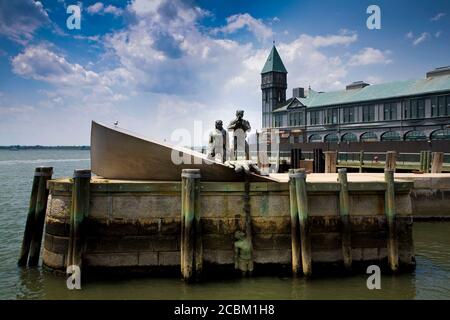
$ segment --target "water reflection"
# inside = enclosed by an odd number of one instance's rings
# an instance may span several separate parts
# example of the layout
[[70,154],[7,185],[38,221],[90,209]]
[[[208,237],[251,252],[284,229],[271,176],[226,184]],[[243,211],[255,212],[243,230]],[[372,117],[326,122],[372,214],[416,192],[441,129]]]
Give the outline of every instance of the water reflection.
[[381,280],[381,290],[369,290],[366,285],[368,275],[364,274],[340,277],[336,276],[323,277],[310,279],[285,277],[261,277],[210,281],[198,284],[185,284],[182,280],[174,278],[130,277],[112,278],[108,276],[88,280],[83,283],[82,290],[68,290],[65,285],[66,277],[42,271],[40,268],[18,269],[20,274],[16,298],[21,299],[297,299],[434,299],[450,299],[450,241],[448,241],[450,232],[450,223],[416,223],[414,227],[417,267],[415,272],[397,275],[383,274]]

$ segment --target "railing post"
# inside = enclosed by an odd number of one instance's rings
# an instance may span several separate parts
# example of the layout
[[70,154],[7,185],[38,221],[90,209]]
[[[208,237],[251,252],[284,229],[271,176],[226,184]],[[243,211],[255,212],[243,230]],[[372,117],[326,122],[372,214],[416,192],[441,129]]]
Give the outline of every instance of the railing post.
[[385,170],[393,170],[395,173],[396,165],[396,151],[387,151],[386,153]]
[[362,149],[359,154],[359,172],[361,173],[363,172],[364,158],[364,152]]
[[39,257],[41,249],[42,238],[44,226],[48,195],[49,193],[47,187],[47,181],[50,180],[53,172],[53,167],[40,167],[40,171],[35,173],[35,175],[38,174],[39,178],[37,194],[36,199],[34,219],[33,226],[33,234],[31,242],[29,255],[28,266],[36,266],[39,261]]
[[292,268],[292,272],[295,277],[300,272],[301,266],[300,236],[299,221],[296,193],[295,178],[300,171],[299,169],[289,169],[289,183],[290,205],[291,227],[291,246]]
[[295,175],[296,198],[299,218],[300,234],[301,255],[302,259],[302,268],[304,276],[310,276],[312,273],[312,267],[311,246],[309,230],[308,215],[307,189],[306,180],[306,175],[304,170]]
[[70,219],[70,230],[69,247],[67,257],[67,273],[73,272],[73,266],[77,266],[81,272],[85,241],[85,233],[84,220],[88,217],[90,208],[90,190],[91,170],[82,170],[78,169],[74,171],[72,189],[72,201]]
[[200,189],[200,181],[201,175],[199,169],[182,169],[182,198],[182,208],[181,251],[181,271],[184,280],[189,281],[193,280],[195,277],[199,277],[202,269],[202,242],[200,226],[200,205],[199,201]]
[[396,272],[398,269],[399,264],[398,251],[398,245],[396,229],[396,219],[395,196],[394,170],[385,170],[385,180],[386,184],[385,199],[385,213],[387,221],[388,229],[388,244],[387,248],[388,254],[388,260],[391,271]]
[[426,155],[425,159],[426,159],[425,169],[425,173],[429,173],[430,172],[431,158],[431,151],[426,151]]
[[433,152],[432,163],[431,169],[431,173],[441,173],[442,171],[444,157],[444,153],[442,152]]
[[336,166],[337,152],[335,151],[326,151],[325,153],[324,151],[325,157],[325,173],[336,173]]
[[351,232],[351,228],[349,210],[350,203],[349,202],[348,184],[347,177],[347,169],[342,168],[338,170],[338,180],[340,184],[339,201],[339,213],[341,224],[342,248],[343,257],[344,265],[347,271],[350,271],[352,266],[352,259]]

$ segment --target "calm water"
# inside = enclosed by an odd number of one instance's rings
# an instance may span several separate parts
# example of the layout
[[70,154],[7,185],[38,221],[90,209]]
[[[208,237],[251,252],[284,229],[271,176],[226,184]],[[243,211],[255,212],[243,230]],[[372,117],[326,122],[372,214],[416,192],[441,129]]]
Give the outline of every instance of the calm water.
[[362,275],[342,278],[332,277],[311,280],[271,277],[218,281],[194,285],[186,285],[178,279],[137,278],[133,279],[98,279],[85,282],[81,291],[70,291],[66,289],[65,278],[43,272],[40,268],[30,269],[19,269],[16,264],[24,228],[33,172],[36,166],[46,165],[54,167],[54,177],[71,176],[75,168],[89,168],[89,151],[57,151],[51,150],[8,151],[0,150],[0,299],[7,299],[450,299],[450,223],[416,223],[414,229],[417,265],[415,273],[396,276],[382,276],[381,290],[369,291],[366,287],[366,277]]

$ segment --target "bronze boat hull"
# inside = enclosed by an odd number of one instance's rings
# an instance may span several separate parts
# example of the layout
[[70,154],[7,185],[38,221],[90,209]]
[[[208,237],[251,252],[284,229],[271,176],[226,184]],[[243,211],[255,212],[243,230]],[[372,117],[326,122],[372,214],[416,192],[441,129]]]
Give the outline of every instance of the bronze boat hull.
[[[221,163],[209,160],[204,154],[188,149],[171,146],[147,139],[128,132],[123,129],[102,125],[93,121],[91,129],[91,169],[93,173],[106,179],[139,180],[176,181],[181,180],[181,173],[183,169],[201,169],[201,181],[243,181],[243,174],[238,174],[231,168]],[[188,162],[177,164],[172,161],[172,154],[174,150]],[[252,174],[250,181],[273,181],[270,178]]]

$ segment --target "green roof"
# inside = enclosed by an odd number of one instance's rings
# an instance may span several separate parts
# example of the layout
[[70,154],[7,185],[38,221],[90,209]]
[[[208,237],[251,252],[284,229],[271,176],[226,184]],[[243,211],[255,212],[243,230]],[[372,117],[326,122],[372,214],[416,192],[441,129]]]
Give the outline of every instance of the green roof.
[[[328,92],[318,92],[311,90],[306,98],[297,98],[301,103],[307,107],[319,107],[337,105],[360,103],[368,103],[371,101],[397,98],[435,93],[450,93],[450,75],[443,76],[437,76],[425,79],[402,81],[367,86],[363,88]],[[278,112],[287,111],[289,104],[282,104],[275,110]]]
[[270,53],[262,70],[261,73],[262,74],[270,72],[276,72],[287,73],[287,71],[281,59],[275,46],[274,44]]

